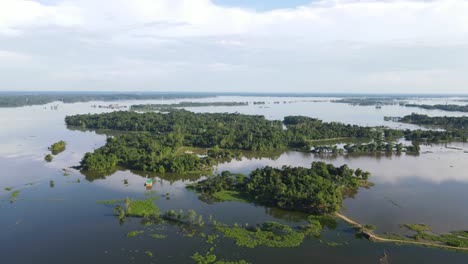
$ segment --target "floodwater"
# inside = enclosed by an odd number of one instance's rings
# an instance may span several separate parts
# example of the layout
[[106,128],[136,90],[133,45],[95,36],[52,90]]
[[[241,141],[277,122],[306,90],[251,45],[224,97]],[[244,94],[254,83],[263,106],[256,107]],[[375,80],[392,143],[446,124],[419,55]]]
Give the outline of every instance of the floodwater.
[[[178,227],[168,225],[164,230],[152,231],[135,218],[122,224],[112,214],[113,205],[97,204],[97,200],[120,199],[127,197],[143,200],[148,194],[144,187],[145,174],[121,170],[107,177],[94,179],[72,169],[66,177],[63,169],[77,165],[84,153],[104,145],[106,135],[67,129],[64,123],[65,115],[100,112],[113,110],[90,107],[96,104],[108,105],[109,101],[58,105],[57,110],[51,110],[50,105],[0,109],[0,256],[3,263],[194,263],[190,257],[196,252],[205,253],[211,246],[198,236],[192,238],[184,236]],[[468,157],[468,144],[452,143],[447,145],[424,146],[421,155],[365,156],[322,156],[291,151],[264,158],[245,158],[218,165],[215,170],[247,173],[256,168],[266,166],[308,166],[314,161],[321,160],[338,165],[347,164],[353,168],[361,168],[372,173],[371,181],[376,185],[369,189],[361,189],[354,197],[345,199],[343,213],[359,222],[377,226],[376,232],[403,232],[398,224],[411,223],[422,223],[430,225],[436,233],[468,229]],[[235,260],[244,259],[252,263],[377,263],[386,252],[390,263],[468,263],[468,254],[421,247],[376,243],[355,237],[354,232],[347,224],[339,222],[335,230],[325,230],[320,239],[306,239],[299,248],[271,248],[261,247],[253,249],[237,247],[232,240],[218,238],[214,252],[220,260]],[[414,112],[437,116],[443,115],[460,116],[464,113],[421,110],[393,105],[376,109],[372,106],[354,106],[329,102],[332,98],[216,97],[189,101],[267,101],[265,105],[225,107],[186,108],[198,112],[234,112],[265,115],[268,119],[280,119],[288,115],[306,115],[328,121],[337,121],[351,124],[408,128],[413,129],[418,127],[383,121],[383,116],[402,116]],[[170,209],[193,209],[206,218],[211,214],[217,220],[227,224],[240,223],[255,224],[270,220],[295,225],[303,223],[305,215],[256,205],[234,202],[208,204],[199,200],[195,194],[185,189],[185,185],[197,179],[189,176],[163,175],[155,178],[153,189],[160,198],[155,202],[162,211]],[[49,145],[63,139],[68,143],[66,150],[47,164],[43,159]],[[443,99],[418,99],[418,103],[429,104],[451,102],[457,98]],[[125,234],[135,230],[146,230],[145,234],[128,239]],[[15,202],[9,203],[10,192],[3,188],[20,191]],[[118,104],[127,105],[162,101],[125,101]],[[155,239],[148,236],[152,233],[167,234],[167,239]],[[152,251],[153,257],[146,256],[145,251]],[[166,100],[171,103],[190,100]],[[203,232],[210,233],[210,228],[206,227]],[[326,243],[338,243],[334,247]]]

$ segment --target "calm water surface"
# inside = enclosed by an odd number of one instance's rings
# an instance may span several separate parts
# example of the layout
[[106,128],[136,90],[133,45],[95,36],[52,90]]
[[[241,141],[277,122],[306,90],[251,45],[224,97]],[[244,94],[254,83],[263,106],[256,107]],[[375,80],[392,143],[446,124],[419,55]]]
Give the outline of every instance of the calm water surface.
[[[50,105],[0,109],[0,203],[0,256],[3,263],[191,263],[190,256],[196,252],[205,253],[210,247],[200,237],[186,238],[175,225],[158,232],[169,236],[165,239],[154,239],[147,236],[152,232],[135,218],[121,225],[112,214],[113,206],[97,204],[96,200],[131,198],[142,199],[149,193],[143,187],[145,180],[144,174],[122,170],[104,178],[93,179],[73,170],[65,177],[62,169],[77,165],[83,154],[103,145],[105,141],[105,135],[88,132],[68,130],[63,123],[65,115],[109,111],[110,110],[90,107],[95,104],[110,104],[101,102],[58,105],[58,110],[51,110]],[[370,171],[375,186],[369,189],[361,189],[355,197],[346,199],[343,213],[360,222],[376,225],[378,232],[403,232],[398,225],[404,223],[424,223],[432,226],[435,232],[443,232],[468,229],[468,153],[468,144],[447,145],[424,146],[423,152],[418,156],[405,155],[395,156],[322,156],[290,151],[267,158],[247,158],[218,165],[216,169],[247,173],[256,168],[266,166],[309,166],[311,162],[321,160],[338,165],[347,164],[353,168],[360,168]],[[324,230],[321,239],[306,240],[300,247],[287,249],[265,248],[248,249],[237,247],[232,240],[219,239],[214,253],[221,259],[245,259],[253,263],[378,263],[385,251],[391,263],[468,263],[468,254],[418,247],[375,243],[356,238],[350,226],[340,222],[335,230]],[[413,128],[417,127],[382,121],[384,116],[400,116],[416,112],[433,116],[444,115],[458,116],[462,114],[385,105],[382,109],[331,103],[332,98],[288,98],[220,97],[192,100],[197,101],[267,101],[267,105],[257,106],[188,108],[198,112],[235,112],[264,115],[270,119],[280,119],[288,115],[305,115],[328,121],[337,121],[353,124]],[[186,190],[184,186],[197,178],[166,175],[158,177],[153,188],[160,197],[156,202],[162,211],[170,209],[193,209],[206,217],[212,215],[219,221],[230,224],[237,223],[255,224],[270,220],[296,225],[303,223],[305,215],[249,204],[234,202],[208,204],[199,200],[195,194]],[[68,141],[67,150],[54,158],[54,162],[46,163],[42,160],[49,145],[59,140]],[[6,186],[20,191],[16,202],[10,203]],[[130,239],[125,235],[132,230],[146,230],[145,235]],[[418,99],[418,103],[433,104],[455,99]],[[126,101],[118,103],[125,105],[150,102],[158,104],[162,101]],[[154,257],[150,259],[144,252],[153,251]],[[172,103],[185,100],[168,100],[163,103]],[[128,186],[123,183],[124,178],[129,181]],[[333,242],[339,246],[326,245]]]

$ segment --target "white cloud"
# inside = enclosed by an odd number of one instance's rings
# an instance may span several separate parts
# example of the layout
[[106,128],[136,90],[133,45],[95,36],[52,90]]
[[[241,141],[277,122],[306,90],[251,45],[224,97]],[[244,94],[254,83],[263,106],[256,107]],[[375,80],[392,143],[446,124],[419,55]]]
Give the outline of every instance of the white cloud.
[[[207,74],[220,73],[231,89],[238,87],[263,87],[268,91],[283,89],[292,83],[297,91],[309,91],[310,87],[318,87],[331,91],[372,91],[384,82],[398,88],[417,86],[421,89],[436,89],[445,83],[455,92],[464,91],[468,78],[463,76],[468,66],[468,0],[405,1],[401,0],[388,0],[384,1],[332,0],[315,1],[300,7],[259,12],[253,10],[217,6],[208,0],[57,0],[47,5],[28,0],[0,0],[0,49],[30,57],[32,62],[28,67],[36,67],[33,72],[41,77],[41,82],[30,82],[43,87],[52,86],[44,76],[50,76],[50,82],[58,80],[98,79],[106,83],[100,86],[111,87],[117,80],[135,78],[156,82],[161,78],[165,79],[164,88],[192,86],[194,80],[206,80],[205,88],[210,90],[208,80],[212,81],[211,88],[220,87],[224,79]],[[3,77],[0,81],[16,87],[30,87],[25,80],[14,80]],[[141,83],[141,87],[152,89],[154,85]],[[129,61],[141,61],[145,63],[129,63]],[[186,77],[180,79],[174,72]]]

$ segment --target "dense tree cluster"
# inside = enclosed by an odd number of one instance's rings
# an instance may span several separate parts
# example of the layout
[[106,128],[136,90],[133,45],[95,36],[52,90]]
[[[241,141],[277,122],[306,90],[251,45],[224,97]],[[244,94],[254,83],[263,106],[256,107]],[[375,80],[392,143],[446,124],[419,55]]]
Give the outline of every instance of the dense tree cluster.
[[359,138],[373,138],[381,136],[382,132],[375,128],[352,125],[348,125],[336,122],[329,122],[331,123],[324,122],[318,119],[302,116],[286,116],[283,121],[287,129],[285,132],[285,137],[288,142],[289,146],[301,148],[310,149],[311,145],[310,140],[314,140],[338,138],[350,137]]
[[401,143],[396,143],[379,141],[375,141],[370,143],[364,144],[347,144],[340,148],[336,145],[330,146],[314,146],[311,151],[312,153],[323,154],[331,153],[332,154],[343,154],[345,153],[350,154],[354,153],[355,154],[386,153],[393,153],[412,152],[416,153],[419,152],[419,145],[415,142],[411,145],[405,145]]
[[179,110],[168,113],[146,113],[124,112],[115,112],[103,114],[70,116],[66,117],[66,124],[72,126],[80,126],[85,128],[100,129],[111,129],[115,130],[149,132],[155,134],[168,134],[167,140],[178,142],[179,145],[210,148],[216,146],[227,149],[252,150],[271,150],[283,147],[282,124],[280,121],[270,121],[261,116],[254,116],[237,114],[217,113],[194,113],[183,110]]
[[92,153],[86,153],[81,162],[82,169],[90,171],[100,171],[105,172],[113,169],[118,165],[125,166],[126,168],[145,171],[162,173],[167,172],[193,172],[210,170],[214,160],[210,156],[202,157],[191,154],[179,154],[174,146],[174,142],[171,142],[172,138],[152,135],[143,133],[136,133],[107,138],[106,144]]
[[413,113],[413,114],[405,116],[399,120],[402,122],[420,125],[437,126],[452,130],[460,129],[463,130],[468,130],[468,116],[454,117],[445,116],[441,117],[432,117],[425,115],[417,114]]
[[283,209],[323,214],[337,211],[341,206],[344,194],[350,190],[356,190],[362,182],[366,182],[370,174],[361,170],[352,170],[345,165],[338,167],[322,162],[313,162],[310,168],[284,166],[280,169],[269,167],[254,170],[249,177],[239,175],[235,175],[225,172],[221,174],[207,179],[190,186],[193,189],[206,195],[210,195],[227,190],[238,191],[243,195],[247,196],[252,200],[259,203],[278,207]]

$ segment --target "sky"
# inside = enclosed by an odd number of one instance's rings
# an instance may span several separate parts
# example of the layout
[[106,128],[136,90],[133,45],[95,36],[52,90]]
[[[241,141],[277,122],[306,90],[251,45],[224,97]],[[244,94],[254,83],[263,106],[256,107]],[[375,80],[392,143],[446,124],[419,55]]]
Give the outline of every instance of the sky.
[[468,94],[468,0],[379,0],[282,0],[34,0],[0,0],[0,91],[148,91],[320,93],[446,93]]

